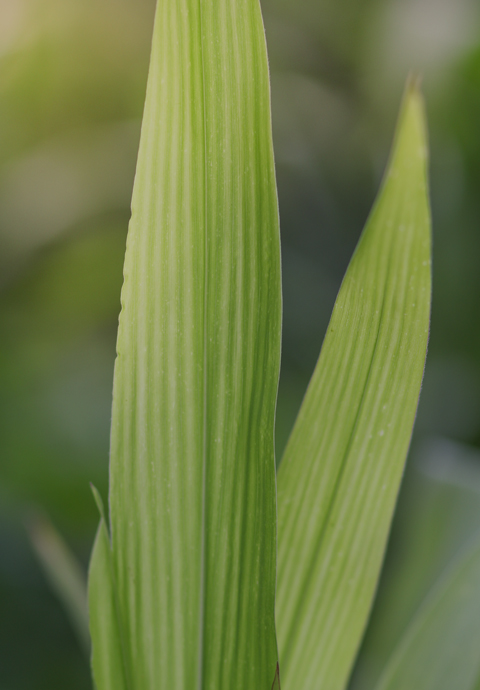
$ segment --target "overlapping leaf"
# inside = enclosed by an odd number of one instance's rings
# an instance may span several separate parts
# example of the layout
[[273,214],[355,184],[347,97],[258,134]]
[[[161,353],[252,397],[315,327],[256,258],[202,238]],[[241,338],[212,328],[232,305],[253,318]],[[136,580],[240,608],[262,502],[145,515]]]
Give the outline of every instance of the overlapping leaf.
[[422,100],[414,85],[408,89],[402,109],[391,161],[380,193],[339,292],[318,363],[282,461],[278,476],[279,544],[277,620],[282,680],[285,690],[297,688],[340,690],[346,685],[370,609],[411,434],[424,368],[430,312],[430,223],[427,190],[425,129]]
[[96,688],[108,690],[131,690],[132,686],[131,677],[131,672],[128,666],[128,658],[125,652],[126,647],[125,630],[119,611],[118,591],[116,586],[111,547],[103,506],[98,492],[94,489],[94,494],[101,517],[95,540],[89,571],[89,586],[88,591],[90,618],[90,626],[94,642],[92,653],[92,664]]
[[[278,218],[271,135],[268,72],[263,29],[258,0],[159,0],[128,239],[115,371],[110,476],[111,549],[103,521],[100,526],[90,575],[94,672],[98,690],[122,686],[129,690],[228,688],[270,690],[276,673],[277,659],[274,619],[275,565],[275,481],[273,447],[273,423],[280,353],[280,275]],[[116,628],[114,638],[124,642],[113,651],[105,645],[105,631]]]

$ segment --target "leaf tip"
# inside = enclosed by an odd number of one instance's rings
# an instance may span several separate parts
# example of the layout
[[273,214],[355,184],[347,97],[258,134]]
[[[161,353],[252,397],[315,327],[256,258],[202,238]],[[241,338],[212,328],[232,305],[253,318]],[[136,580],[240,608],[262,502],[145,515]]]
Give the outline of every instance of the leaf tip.
[[404,95],[402,113],[401,118],[410,115],[415,118],[421,129],[421,133],[426,140],[426,126],[425,103],[422,90],[422,79],[421,74],[411,73],[407,80]]
[[405,90],[407,94],[411,94],[416,95],[421,97],[423,76],[421,74],[411,70],[407,78]]
[[96,488],[92,482],[90,482],[90,487],[96,504],[100,514],[101,519],[107,524],[105,518],[105,514],[103,502],[100,494],[97,488]]
[[428,144],[427,127],[425,105],[421,87],[421,76],[411,73],[407,80],[397,125],[395,138],[391,156],[391,167],[394,171],[394,176],[402,169],[411,173],[414,169],[421,170],[426,186],[427,184]]
[[280,681],[279,664],[277,661],[276,671],[271,690],[281,690]]

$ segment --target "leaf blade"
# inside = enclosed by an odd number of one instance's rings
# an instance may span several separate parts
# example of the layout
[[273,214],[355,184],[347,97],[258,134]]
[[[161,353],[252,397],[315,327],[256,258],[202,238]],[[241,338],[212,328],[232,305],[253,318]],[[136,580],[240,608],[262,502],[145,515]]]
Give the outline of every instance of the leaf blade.
[[339,293],[318,362],[278,472],[279,546],[278,560],[277,623],[283,686],[340,689],[346,684],[371,605],[415,415],[425,360],[430,308],[430,228],[427,190],[425,133],[422,100],[415,87],[410,87],[405,97],[388,173],[346,274]]
[[271,136],[268,73],[263,29],[258,0],[174,3],[162,0],[157,5],[151,64],[128,238],[115,371],[111,443],[110,500],[113,563],[133,687],[185,689],[229,686],[271,690],[277,664],[274,618],[275,570],[275,475],[273,451],[273,421],[280,357],[280,273],[278,216]]
[[122,648],[120,624],[118,617],[118,607],[113,576],[111,549],[109,537],[103,515],[97,531],[90,564],[88,595],[90,615],[90,626],[91,636],[94,641],[91,663],[96,688],[107,690],[130,690],[131,686],[128,681],[125,665],[125,656]]

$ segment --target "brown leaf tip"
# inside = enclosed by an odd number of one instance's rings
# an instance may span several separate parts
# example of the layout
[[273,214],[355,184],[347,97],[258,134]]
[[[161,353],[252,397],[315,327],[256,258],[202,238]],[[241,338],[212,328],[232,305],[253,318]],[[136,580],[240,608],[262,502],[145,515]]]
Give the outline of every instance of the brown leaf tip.
[[271,690],[281,690],[280,679],[279,669],[279,665],[277,661],[276,671],[274,679]]

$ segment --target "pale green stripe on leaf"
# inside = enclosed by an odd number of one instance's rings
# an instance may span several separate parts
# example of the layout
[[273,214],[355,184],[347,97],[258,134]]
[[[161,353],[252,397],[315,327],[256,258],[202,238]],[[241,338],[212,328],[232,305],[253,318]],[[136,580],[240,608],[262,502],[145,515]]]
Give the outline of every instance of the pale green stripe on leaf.
[[457,558],[430,593],[407,629],[389,661],[375,690],[476,690],[480,671],[480,541],[477,536],[474,543]]
[[416,89],[410,87],[404,101],[391,160],[382,188],[340,289],[321,353],[278,473],[279,547],[277,606],[277,625],[283,688],[344,689],[365,626],[378,577],[391,518],[413,426],[424,366],[430,314],[430,220],[427,194],[426,147],[422,99]]
[[278,217],[271,136],[268,71],[263,28],[258,0],[158,0],[149,78],[127,245],[114,383],[110,476],[110,503],[114,576],[118,587],[119,617],[125,633],[125,661],[132,674],[132,688],[182,690],[226,687],[271,690],[277,663],[274,617],[275,571],[275,478],[273,448],[273,421],[280,357],[280,271]]

